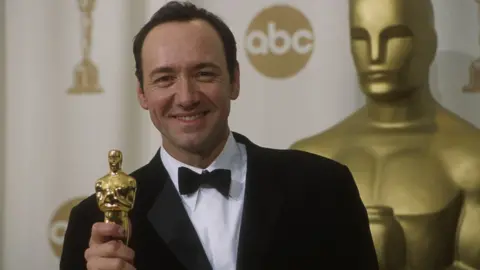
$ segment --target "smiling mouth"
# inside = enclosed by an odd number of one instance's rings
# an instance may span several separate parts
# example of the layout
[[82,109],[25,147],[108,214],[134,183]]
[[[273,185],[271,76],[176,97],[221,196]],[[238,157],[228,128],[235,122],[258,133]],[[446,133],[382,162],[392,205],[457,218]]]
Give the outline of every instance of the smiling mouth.
[[175,115],[172,117],[178,120],[185,121],[185,122],[194,121],[201,118],[205,116],[210,112],[208,111],[204,111],[206,112],[196,113],[198,114],[180,115]]

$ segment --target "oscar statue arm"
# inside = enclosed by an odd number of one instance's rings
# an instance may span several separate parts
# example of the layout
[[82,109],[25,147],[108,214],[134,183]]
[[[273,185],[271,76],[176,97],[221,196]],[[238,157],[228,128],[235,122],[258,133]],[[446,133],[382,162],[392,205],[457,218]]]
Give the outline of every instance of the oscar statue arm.
[[462,209],[458,223],[455,244],[455,260],[453,265],[448,268],[448,270],[476,270],[480,269],[480,151],[479,147],[475,147],[459,152],[453,153],[458,161],[451,165],[452,177],[458,186],[462,191],[464,197]]

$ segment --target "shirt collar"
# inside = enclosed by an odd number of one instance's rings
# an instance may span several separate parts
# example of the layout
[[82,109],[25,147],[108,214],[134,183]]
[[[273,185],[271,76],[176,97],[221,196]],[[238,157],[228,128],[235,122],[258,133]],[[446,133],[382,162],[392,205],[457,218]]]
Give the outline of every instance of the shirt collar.
[[[217,169],[226,169],[232,171],[232,185],[231,189],[238,190],[240,185],[243,185],[244,177],[233,177],[234,173],[237,171],[243,170],[242,162],[244,161],[240,150],[234,138],[232,133],[230,133],[224,148],[218,157],[205,169],[203,169],[188,165],[175,159],[162,147],[160,150],[161,159],[177,191],[179,191],[178,176],[178,167],[185,167],[190,169],[200,174],[203,170],[211,171]],[[185,201],[193,210],[196,204],[198,192],[196,192],[188,196],[182,196]]]

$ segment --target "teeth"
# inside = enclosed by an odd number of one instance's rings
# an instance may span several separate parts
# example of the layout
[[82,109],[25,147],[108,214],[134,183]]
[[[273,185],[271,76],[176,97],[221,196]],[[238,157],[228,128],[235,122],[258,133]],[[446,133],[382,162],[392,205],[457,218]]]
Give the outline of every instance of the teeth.
[[203,116],[203,114],[196,114],[198,115],[188,116],[177,116],[177,119],[188,121],[192,121],[197,119]]

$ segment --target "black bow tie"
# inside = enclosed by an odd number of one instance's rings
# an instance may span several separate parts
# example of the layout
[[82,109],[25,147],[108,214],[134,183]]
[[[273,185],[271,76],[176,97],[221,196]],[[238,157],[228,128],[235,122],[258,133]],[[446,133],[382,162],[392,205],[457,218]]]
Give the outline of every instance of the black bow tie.
[[200,186],[216,188],[222,195],[228,198],[230,192],[231,178],[231,171],[224,169],[217,169],[210,172],[204,170],[201,175],[185,167],[179,167],[178,172],[179,190],[182,195],[191,194],[198,190]]

